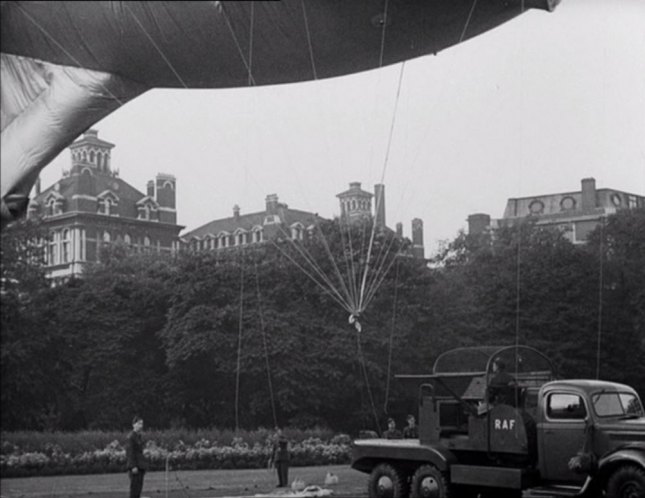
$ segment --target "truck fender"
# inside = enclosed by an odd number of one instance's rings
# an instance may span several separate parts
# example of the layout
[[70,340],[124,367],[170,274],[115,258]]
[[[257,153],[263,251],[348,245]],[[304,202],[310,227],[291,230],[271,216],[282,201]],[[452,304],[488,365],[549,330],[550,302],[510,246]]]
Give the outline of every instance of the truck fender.
[[601,457],[598,462],[597,471],[595,477],[603,482],[607,479],[616,468],[625,463],[634,464],[645,469],[645,445],[636,444],[622,447],[612,452]]
[[374,446],[370,448],[362,448],[355,452],[351,467],[359,471],[368,473],[378,464],[384,462],[418,463],[419,464],[429,463],[433,465],[443,472],[448,471],[450,465],[457,462],[457,458],[450,450],[441,447],[420,445],[415,447],[399,448],[394,452],[390,451],[386,448]]

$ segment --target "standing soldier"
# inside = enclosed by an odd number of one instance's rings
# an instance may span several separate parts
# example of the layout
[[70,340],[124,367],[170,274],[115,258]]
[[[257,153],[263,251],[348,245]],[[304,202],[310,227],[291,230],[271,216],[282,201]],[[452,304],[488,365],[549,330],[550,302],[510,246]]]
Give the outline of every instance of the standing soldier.
[[128,472],[130,480],[130,498],[140,498],[146,468],[146,464],[143,453],[144,442],[141,433],[143,426],[143,420],[140,416],[135,416],[132,422],[133,430],[128,434],[126,452]]
[[278,477],[278,487],[288,487],[288,475],[290,455],[288,448],[288,442],[280,429],[277,429],[272,451],[271,461],[275,466]]

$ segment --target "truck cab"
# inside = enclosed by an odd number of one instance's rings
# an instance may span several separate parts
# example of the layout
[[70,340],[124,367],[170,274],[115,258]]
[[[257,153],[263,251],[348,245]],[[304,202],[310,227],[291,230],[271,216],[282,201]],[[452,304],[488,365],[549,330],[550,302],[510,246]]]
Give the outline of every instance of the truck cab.
[[522,491],[529,489],[534,495],[555,496],[572,496],[605,491],[609,497],[632,498],[645,496],[645,416],[638,394],[628,386],[611,382],[590,380],[557,380],[554,368],[548,357],[536,350],[525,346],[458,348],[438,356],[430,374],[402,375],[397,378],[418,384],[419,402],[419,440],[356,440],[353,449],[353,468],[370,474],[368,490],[371,498],[402,498],[409,494],[416,498],[455,496],[521,496]]

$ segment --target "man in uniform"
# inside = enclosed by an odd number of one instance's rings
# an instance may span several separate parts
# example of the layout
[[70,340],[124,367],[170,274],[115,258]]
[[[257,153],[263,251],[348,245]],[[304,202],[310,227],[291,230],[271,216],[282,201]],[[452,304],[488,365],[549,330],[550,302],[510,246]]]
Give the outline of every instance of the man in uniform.
[[126,453],[128,472],[130,480],[130,498],[140,498],[143,485],[144,475],[147,468],[143,453],[144,444],[141,432],[143,428],[143,420],[140,416],[135,416],[132,422],[133,430],[128,434],[127,439]]

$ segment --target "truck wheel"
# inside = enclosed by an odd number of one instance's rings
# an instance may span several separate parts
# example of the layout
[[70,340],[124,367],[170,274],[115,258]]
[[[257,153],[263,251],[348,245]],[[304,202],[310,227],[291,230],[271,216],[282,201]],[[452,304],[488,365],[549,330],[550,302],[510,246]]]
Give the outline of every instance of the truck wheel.
[[374,468],[369,476],[368,487],[368,492],[369,498],[407,498],[408,495],[407,482],[404,476],[398,472],[394,466],[385,463],[381,463]]
[[635,465],[623,465],[613,472],[607,483],[607,498],[641,498],[645,496],[645,470]]
[[452,496],[448,481],[442,472],[434,466],[430,465],[423,465],[417,469],[412,478],[411,491],[411,498],[451,498]]

